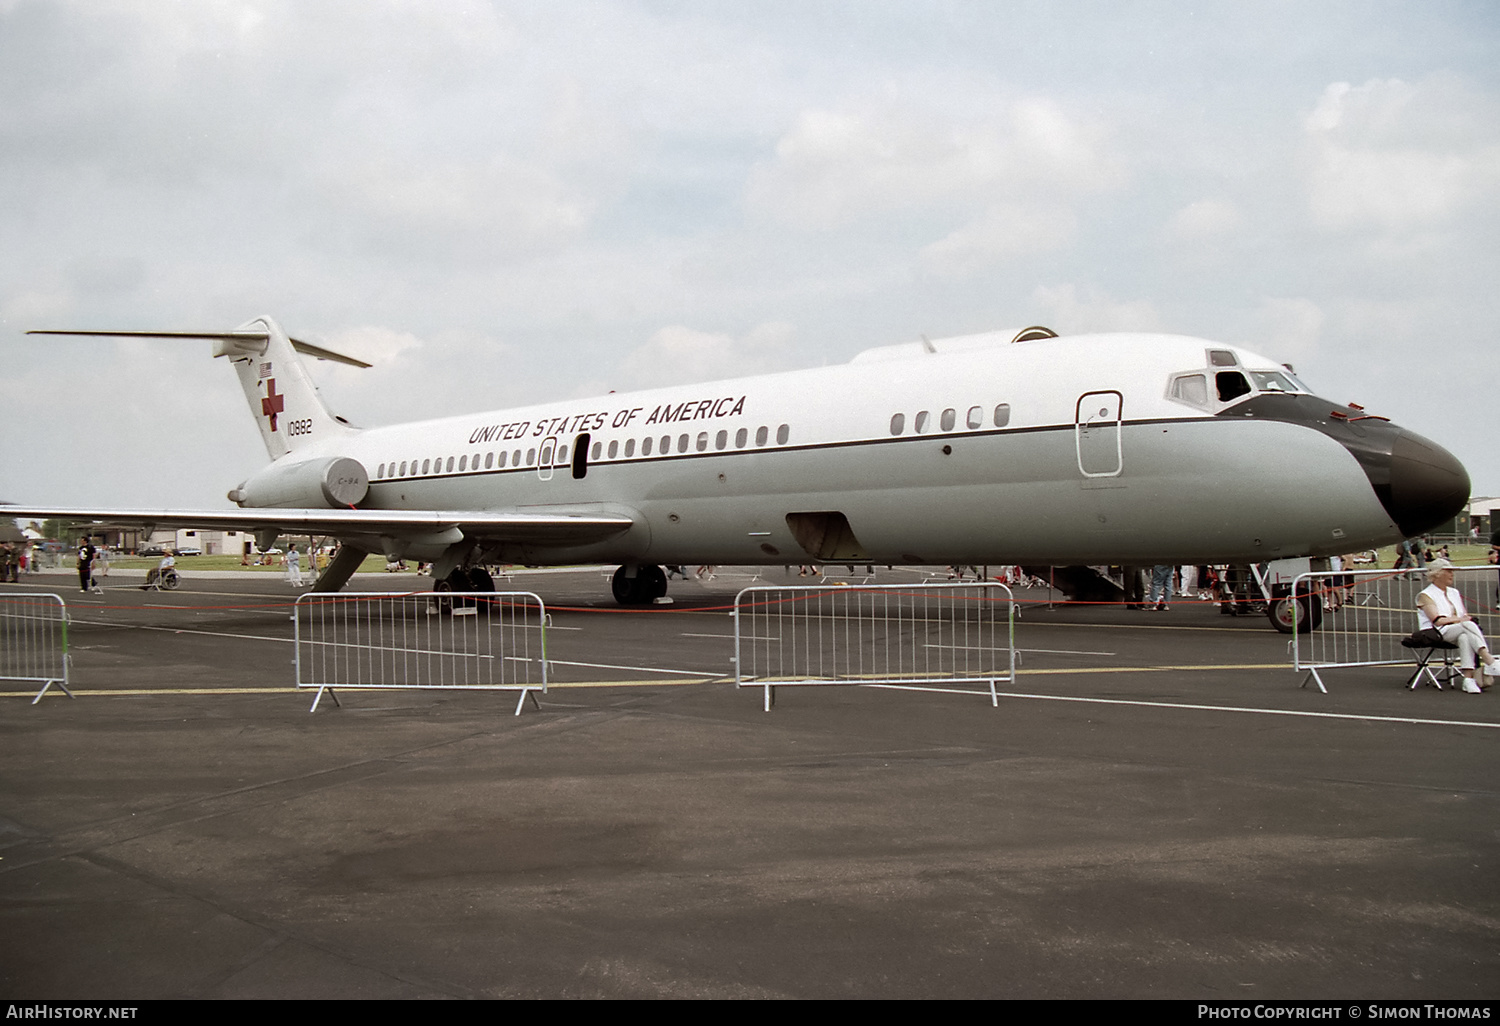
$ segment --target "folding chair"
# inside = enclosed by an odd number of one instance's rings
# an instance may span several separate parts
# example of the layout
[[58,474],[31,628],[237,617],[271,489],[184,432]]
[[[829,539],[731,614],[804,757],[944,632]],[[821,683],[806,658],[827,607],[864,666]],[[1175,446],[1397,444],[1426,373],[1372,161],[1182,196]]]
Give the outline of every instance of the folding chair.
[[[1459,675],[1453,664],[1453,654],[1459,650],[1457,646],[1443,639],[1436,630],[1424,629],[1415,632],[1409,636],[1401,639],[1401,645],[1411,651],[1417,667],[1406,683],[1407,688],[1414,690],[1424,678],[1441,691],[1445,683],[1451,685],[1454,678]],[[1442,665],[1441,679],[1428,664],[1441,651]]]

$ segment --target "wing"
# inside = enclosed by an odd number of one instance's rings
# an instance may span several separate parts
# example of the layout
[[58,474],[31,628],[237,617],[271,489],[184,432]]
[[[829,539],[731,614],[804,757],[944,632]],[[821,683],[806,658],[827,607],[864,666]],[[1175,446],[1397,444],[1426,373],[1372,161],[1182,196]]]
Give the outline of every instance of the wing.
[[145,528],[188,528],[255,532],[272,529],[289,533],[326,535],[343,538],[379,536],[410,537],[432,536],[457,529],[467,538],[539,545],[582,545],[604,540],[630,528],[634,522],[628,515],[599,511],[546,510],[526,511],[424,511],[400,510],[247,508],[222,510],[55,508],[0,504],[0,516],[21,518],[58,519]]

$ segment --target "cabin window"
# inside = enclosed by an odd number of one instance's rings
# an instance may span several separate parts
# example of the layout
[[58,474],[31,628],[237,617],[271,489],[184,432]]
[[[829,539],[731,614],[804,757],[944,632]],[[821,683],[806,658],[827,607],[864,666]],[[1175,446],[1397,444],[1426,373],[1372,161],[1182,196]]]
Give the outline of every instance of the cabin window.
[[500,468],[505,468],[507,460],[507,455],[503,450],[497,454],[497,466]]
[[662,436],[660,443],[660,453],[665,456],[671,452],[671,436]]
[[567,445],[559,445],[555,454],[555,465],[566,465],[568,462],[568,449]]
[[611,440],[608,445],[608,458],[613,459],[617,457],[619,450],[619,444],[618,440]]
[[407,464],[406,461],[401,461],[399,469],[399,476],[405,476]]
[[521,466],[521,457],[522,455],[521,450],[518,449],[513,451],[511,458],[512,466],[517,467]]
[[650,456],[652,452],[654,440],[650,437],[645,437],[641,443],[641,456]]
[[983,409],[977,405],[969,409],[967,415],[966,424],[969,429],[976,429],[982,426],[983,420]]
[[764,446],[768,443],[769,431],[766,426],[760,426],[757,431],[755,441],[756,447]]
[[993,420],[995,427],[1004,427],[1008,425],[1010,418],[1010,408],[1009,404],[999,404],[994,408]]
[[1236,371],[1221,371],[1216,374],[1216,386],[1220,402],[1230,402],[1250,392],[1250,386],[1243,373]]
[[424,459],[422,465],[422,474],[429,474],[431,464],[430,459]]
[[597,441],[592,444],[590,458],[593,462],[600,460],[603,452],[603,443]]
[[747,445],[748,439],[748,432],[746,428],[741,428],[737,430],[735,437],[735,447],[740,450]]
[[696,445],[697,451],[706,451],[709,437],[707,431],[698,433]]
[[626,440],[624,448],[624,455],[626,458],[630,458],[634,456],[636,446],[636,442],[633,438]]
[[930,418],[929,412],[924,410],[917,413],[914,422],[914,429],[917,434],[924,434],[928,429]]
[[489,452],[485,454],[485,469],[490,469],[493,467],[494,457],[494,452]]
[[466,455],[459,457],[458,470],[461,472],[465,471],[467,467],[468,457]]
[[384,476],[385,463],[384,465],[383,463],[378,466],[377,471],[377,479],[385,477]]
[[892,416],[890,423],[890,433],[894,436],[899,436],[904,432],[905,424],[905,417],[903,413],[897,413]]
[[952,408],[948,408],[943,411],[941,415],[941,430],[946,432],[953,430],[956,424],[956,411]]
[[536,449],[527,449],[526,460],[526,466],[530,467],[534,465],[536,460]]
[[715,439],[715,450],[723,450],[727,447],[728,441],[728,435],[727,430],[721,430],[717,432]]
[[472,456],[470,463],[471,469],[478,471],[480,464],[480,454],[476,451]]
[[678,437],[677,446],[679,452],[687,452],[689,447],[689,442],[690,436],[684,433]]
[[778,427],[777,434],[777,444],[783,445],[787,443],[789,438],[789,425],[783,424]]

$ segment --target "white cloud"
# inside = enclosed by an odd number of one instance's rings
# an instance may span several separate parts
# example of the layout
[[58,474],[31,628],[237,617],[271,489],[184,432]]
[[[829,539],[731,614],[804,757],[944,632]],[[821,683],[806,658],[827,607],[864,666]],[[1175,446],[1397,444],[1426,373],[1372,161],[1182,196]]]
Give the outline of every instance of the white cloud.
[[1329,85],[1304,123],[1308,147],[1308,203],[1315,223],[1325,229],[1373,229],[1385,233],[1402,234],[1443,227],[1491,198],[1500,184],[1500,111],[1494,101],[1449,78],[1436,77],[1413,84],[1398,79],[1372,80],[1357,88],[1344,81]]
[[976,106],[985,115],[965,121],[931,110],[910,109],[894,105],[856,109],[807,108],[776,145],[774,158],[757,165],[751,172],[747,194],[749,207],[776,219],[820,229],[914,212],[989,209],[997,196],[1038,198],[1049,203],[1102,190],[1118,182],[1120,170],[1104,146],[1103,130],[1052,101],[1036,99],[988,104],[981,99]]
[[991,207],[980,217],[940,240],[922,248],[918,254],[918,264],[923,270],[945,277],[961,278],[970,276],[999,261],[1061,250],[1071,242],[1077,232],[1077,218],[1070,209],[1059,205],[1043,205],[998,204]]
[[620,360],[620,369],[626,385],[645,387],[700,381],[780,370],[794,331],[785,323],[767,323],[758,326],[739,339],[724,333],[708,333],[680,325],[664,326],[645,343]]
[[1317,352],[1320,346],[1326,318],[1320,306],[1310,299],[1298,297],[1279,298],[1270,296],[1261,301],[1253,321],[1258,329],[1255,340],[1249,343],[1249,348],[1271,358],[1285,362],[1308,358]]
[[1204,240],[1224,236],[1237,230],[1244,225],[1244,218],[1236,204],[1222,200],[1205,198],[1193,202],[1177,211],[1167,223],[1166,232],[1169,237],[1182,241]]
[[1080,297],[1078,287],[1071,283],[1054,286],[1039,286],[1033,291],[1032,302],[1047,313],[1042,322],[1060,334],[1114,331],[1162,331],[1162,319],[1153,305],[1147,300],[1119,301],[1097,294],[1086,288]]

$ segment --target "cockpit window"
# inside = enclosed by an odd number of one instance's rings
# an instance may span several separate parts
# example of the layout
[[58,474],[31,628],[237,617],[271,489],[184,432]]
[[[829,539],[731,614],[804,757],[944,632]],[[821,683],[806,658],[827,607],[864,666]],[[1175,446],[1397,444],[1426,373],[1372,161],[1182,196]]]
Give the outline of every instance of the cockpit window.
[[1308,390],[1296,378],[1287,373],[1275,371],[1251,371],[1250,376],[1255,387],[1258,391],[1279,392],[1305,392]]
[[1216,384],[1219,401],[1227,403],[1249,393],[1251,388],[1243,373],[1236,371],[1221,371],[1216,374]]
[[1171,397],[1201,407],[1206,407],[1208,403],[1207,381],[1204,374],[1183,374],[1173,380],[1171,390]]

